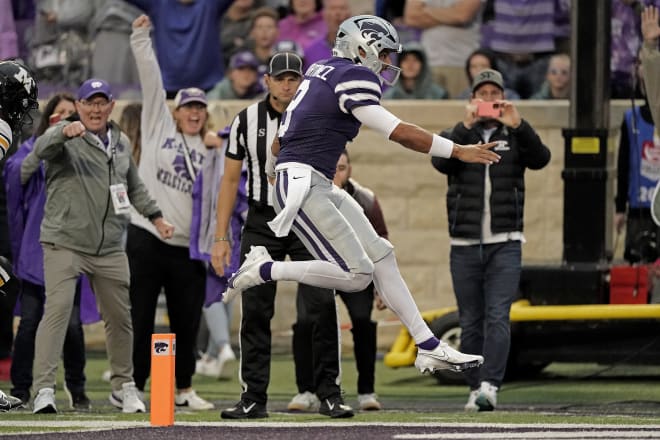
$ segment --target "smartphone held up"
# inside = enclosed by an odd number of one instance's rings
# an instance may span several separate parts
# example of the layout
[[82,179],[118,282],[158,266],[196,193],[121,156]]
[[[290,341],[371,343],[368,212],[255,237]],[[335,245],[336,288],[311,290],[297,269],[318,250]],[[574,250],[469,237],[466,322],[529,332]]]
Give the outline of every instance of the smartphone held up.
[[500,103],[496,102],[477,102],[477,109],[476,116],[484,118],[497,118],[501,116],[501,107]]

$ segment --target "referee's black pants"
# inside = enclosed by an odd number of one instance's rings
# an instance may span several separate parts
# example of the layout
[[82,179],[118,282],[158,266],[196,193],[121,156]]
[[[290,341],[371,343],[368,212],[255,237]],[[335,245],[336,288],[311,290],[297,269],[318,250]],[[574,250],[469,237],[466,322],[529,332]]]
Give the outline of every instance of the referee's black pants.
[[200,261],[190,260],[188,247],[168,245],[144,229],[130,224],[128,228],[127,248],[130,270],[130,287],[131,313],[134,337],[133,355],[135,384],[139,390],[144,390],[145,384],[150,375],[151,359],[151,336],[154,331],[158,297],[162,289],[165,294],[171,332],[176,334],[175,376],[177,389],[185,389],[191,387],[193,375],[195,371],[195,344],[205,296],[206,269]]
[[[242,313],[240,334],[241,354],[240,368],[243,389],[242,398],[264,404],[267,404],[267,389],[269,384],[271,352],[271,322],[274,312],[274,304],[276,289],[276,283],[271,282],[245,290],[241,295]],[[333,290],[299,284],[299,294],[308,313],[313,317],[312,335],[313,371],[316,393],[320,400],[340,393],[339,379],[339,351],[336,307]],[[293,232],[286,237],[277,238],[266,223],[276,217],[272,207],[264,207],[250,206],[241,241],[241,264],[252,246],[260,245],[266,247],[274,260],[282,261],[287,254],[294,261],[309,260],[313,258]],[[293,301],[290,306],[290,311],[296,310]]]

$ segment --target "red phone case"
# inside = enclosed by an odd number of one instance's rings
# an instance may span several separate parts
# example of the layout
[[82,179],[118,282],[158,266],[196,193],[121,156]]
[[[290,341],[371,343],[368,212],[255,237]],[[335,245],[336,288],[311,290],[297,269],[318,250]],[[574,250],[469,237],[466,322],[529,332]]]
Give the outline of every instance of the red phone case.
[[487,117],[496,118],[500,116],[501,114],[499,106],[495,107],[496,103],[492,102],[478,102],[477,105],[477,116],[482,117]]

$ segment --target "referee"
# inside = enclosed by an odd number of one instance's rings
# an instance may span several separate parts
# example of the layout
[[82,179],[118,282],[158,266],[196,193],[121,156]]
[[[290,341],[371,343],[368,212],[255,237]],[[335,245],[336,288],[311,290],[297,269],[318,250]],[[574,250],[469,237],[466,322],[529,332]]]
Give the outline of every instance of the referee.
[[[296,54],[281,51],[271,58],[265,78],[269,93],[264,100],[251,105],[239,113],[232,122],[226,154],[225,169],[218,198],[215,242],[212,251],[213,265],[219,273],[231,254],[227,233],[229,220],[236,196],[242,167],[244,161],[248,171],[248,197],[249,209],[241,240],[241,264],[252,246],[264,245],[275,260],[283,260],[288,255],[292,261],[309,260],[313,258],[294,234],[278,239],[266,223],[276,217],[272,204],[272,190],[265,173],[266,158],[278,129],[282,113],[291,101],[302,79],[302,60]],[[270,322],[274,312],[276,283],[267,283],[247,290],[241,295],[242,311],[240,334],[240,380],[242,388],[241,399],[236,405],[221,412],[221,417],[228,419],[259,418],[268,417],[266,406],[270,371],[271,339]],[[313,322],[312,328],[315,390],[299,390],[315,392],[320,400],[319,412],[332,418],[353,417],[353,410],[345,405],[340,394],[339,343],[334,291],[300,284],[298,288],[297,308],[305,307],[305,315],[311,315]]]

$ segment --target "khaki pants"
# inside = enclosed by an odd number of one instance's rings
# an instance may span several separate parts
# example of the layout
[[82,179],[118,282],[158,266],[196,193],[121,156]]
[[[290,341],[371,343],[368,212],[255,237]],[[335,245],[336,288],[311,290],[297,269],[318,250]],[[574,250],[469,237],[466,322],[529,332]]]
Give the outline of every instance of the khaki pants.
[[36,333],[33,389],[36,394],[41,388],[55,388],[57,366],[62,353],[66,330],[73,306],[76,282],[80,274],[87,274],[95,294],[105,326],[107,353],[112,373],[111,384],[113,390],[120,390],[123,383],[133,381],[133,369],[132,358],[133,336],[130,308],[129,291],[130,272],[126,255],[124,251],[102,256],[87,255],[51,244],[43,244],[46,300],[44,314]]
[[464,67],[460,66],[432,66],[431,70],[434,82],[442,86],[449,94],[449,99],[455,99],[469,86]]

